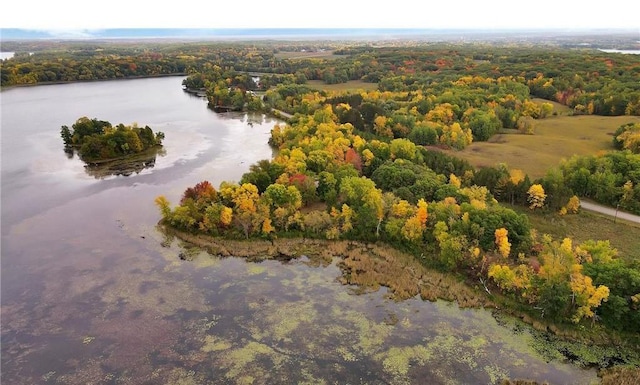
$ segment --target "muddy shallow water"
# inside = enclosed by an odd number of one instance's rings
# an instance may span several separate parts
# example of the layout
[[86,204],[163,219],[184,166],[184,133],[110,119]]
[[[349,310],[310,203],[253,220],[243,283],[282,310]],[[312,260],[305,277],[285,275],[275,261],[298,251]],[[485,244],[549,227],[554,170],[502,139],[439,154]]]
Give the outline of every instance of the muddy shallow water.
[[[556,361],[547,362],[533,350],[534,337],[526,326],[496,320],[488,310],[464,310],[444,301],[426,302],[416,298],[400,302],[389,300],[385,289],[365,294],[337,280],[341,275],[337,259],[320,267],[303,257],[287,262],[269,260],[254,264],[236,257],[220,258],[186,248],[177,240],[168,240],[156,227],[159,216],[152,199],[161,194],[176,203],[185,188],[207,178],[217,187],[222,180],[237,180],[252,162],[272,156],[266,140],[276,121],[263,115],[216,114],[206,109],[206,102],[182,92],[178,77],[21,88],[2,92],[2,320],[2,383],[17,384],[494,384],[507,377],[533,379],[558,384],[598,383],[594,372]],[[153,166],[128,175],[96,177],[85,171],[82,161],[65,157],[58,129],[83,115],[125,124],[136,122],[165,132],[165,155],[157,157]],[[179,259],[179,253],[189,253],[189,260]]]

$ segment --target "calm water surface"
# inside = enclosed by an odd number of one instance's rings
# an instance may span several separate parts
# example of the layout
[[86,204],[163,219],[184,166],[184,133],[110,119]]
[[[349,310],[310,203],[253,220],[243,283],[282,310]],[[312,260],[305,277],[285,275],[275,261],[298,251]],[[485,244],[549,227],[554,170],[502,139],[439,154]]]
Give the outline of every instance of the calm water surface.
[[[398,303],[388,300],[385,291],[357,295],[351,287],[339,284],[337,261],[325,267],[314,267],[304,258],[287,263],[272,261],[252,264],[237,258],[222,259],[187,249],[176,240],[166,239],[155,227],[159,217],[152,199],[161,194],[176,203],[184,189],[206,178],[217,187],[222,180],[238,180],[252,163],[273,156],[266,142],[276,121],[263,115],[216,114],[208,110],[203,100],[182,92],[179,77],[16,88],[2,92],[2,214],[1,319],[2,384],[422,384],[493,384],[506,377],[534,379],[559,384],[586,384],[596,381],[595,373],[559,362],[547,362],[532,350],[533,337],[526,327],[504,325],[484,310],[462,310],[450,303],[410,300]],[[165,153],[158,155],[153,166],[127,176],[97,177],[86,170],[80,160],[66,157],[59,134],[60,125],[71,125],[80,115],[127,124],[135,122],[166,132]],[[190,251],[194,260],[182,261],[177,254]]]

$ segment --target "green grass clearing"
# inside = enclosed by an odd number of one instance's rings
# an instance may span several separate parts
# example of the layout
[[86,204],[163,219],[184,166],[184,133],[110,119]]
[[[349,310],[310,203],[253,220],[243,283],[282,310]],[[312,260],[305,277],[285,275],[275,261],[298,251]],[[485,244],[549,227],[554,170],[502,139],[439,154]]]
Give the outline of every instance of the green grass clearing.
[[307,52],[297,51],[282,51],[275,54],[274,56],[279,59],[336,59],[346,57],[343,55],[336,55],[330,50],[325,50],[323,51],[311,51]]
[[567,237],[574,239],[574,246],[589,239],[598,240],[609,240],[612,246],[619,250],[619,257],[626,260],[640,260],[640,225],[618,219],[615,224],[611,217],[581,209],[578,214],[569,214],[561,216],[554,212],[542,211],[533,211],[525,207],[502,204],[513,209],[517,212],[527,214],[533,227],[541,234],[549,234],[558,240]]
[[370,83],[364,82],[360,80],[352,80],[345,83],[333,84],[327,84],[323,81],[319,80],[309,80],[306,84],[311,87],[326,91],[334,91],[338,92],[349,91],[355,91],[362,90],[367,91],[376,90],[379,85],[376,83]]
[[631,122],[640,124],[640,116],[623,116],[609,117],[590,115],[580,116],[555,116],[536,121],[535,135],[516,134],[498,134],[494,136],[487,142],[475,142],[461,151],[448,151],[449,154],[465,159],[476,167],[494,166],[499,163],[506,163],[509,168],[521,169],[533,179],[543,176],[549,168],[558,166],[561,160],[570,158],[573,154],[584,155],[595,154],[601,151],[613,150],[612,141],[612,135],[619,126]]

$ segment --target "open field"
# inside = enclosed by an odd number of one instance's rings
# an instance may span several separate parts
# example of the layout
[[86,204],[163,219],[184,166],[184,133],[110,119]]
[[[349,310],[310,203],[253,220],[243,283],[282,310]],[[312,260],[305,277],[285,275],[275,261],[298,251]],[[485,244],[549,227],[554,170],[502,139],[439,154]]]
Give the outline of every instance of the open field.
[[506,205],[502,204],[518,212],[527,214],[533,227],[541,234],[545,233],[553,236],[557,239],[568,237],[572,238],[575,245],[589,239],[598,240],[609,240],[612,246],[618,249],[620,258],[631,260],[640,260],[640,225],[618,219],[615,224],[613,218],[600,214],[584,210],[580,210],[579,214],[570,214],[562,216],[552,212],[532,211],[526,207]]
[[341,55],[336,55],[330,50],[323,51],[317,51],[313,52],[311,51],[307,52],[295,51],[282,51],[275,54],[275,57],[279,59],[335,59],[340,58],[345,56]]
[[327,91],[352,91],[363,90],[367,91],[372,90],[376,90],[379,85],[376,83],[369,83],[358,80],[352,80],[345,83],[333,84],[327,84],[323,81],[319,80],[309,80],[306,84],[311,87]]
[[622,116],[610,117],[590,115],[580,116],[555,116],[536,121],[535,135],[526,135],[517,133],[496,135],[486,142],[475,142],[461,151],[446,151],[450,154],[465,159],[476,167],[493,166],[499,163],[506,163],[508,167],[520,169],[527,173],[532,180],[543,176],[549,168],[557,166],[563,158],[568,159],[574,154],[583,155],[595,154],[600,151],[612,150],[612,135],[619,126],[631,122],[640,123],[640,116]]

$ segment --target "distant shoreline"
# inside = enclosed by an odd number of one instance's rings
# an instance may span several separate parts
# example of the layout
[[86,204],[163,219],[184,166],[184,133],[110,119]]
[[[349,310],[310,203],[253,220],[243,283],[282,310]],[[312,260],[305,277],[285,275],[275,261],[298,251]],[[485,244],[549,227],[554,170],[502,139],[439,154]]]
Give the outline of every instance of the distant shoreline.
[[17,84],[6,86],[0,87],[0,91],[8,90],[13,88],[30,87],[48,85],[70,84],[73,83],[84,83],[104,81],[126,80],[130,80],[150,78],[170,77],[177,76],[187,76],[187,73],[173,73],[171,74],[145,75],[113,78],[82,80],[58,81],[40,82],[36,83],[22,84]]

